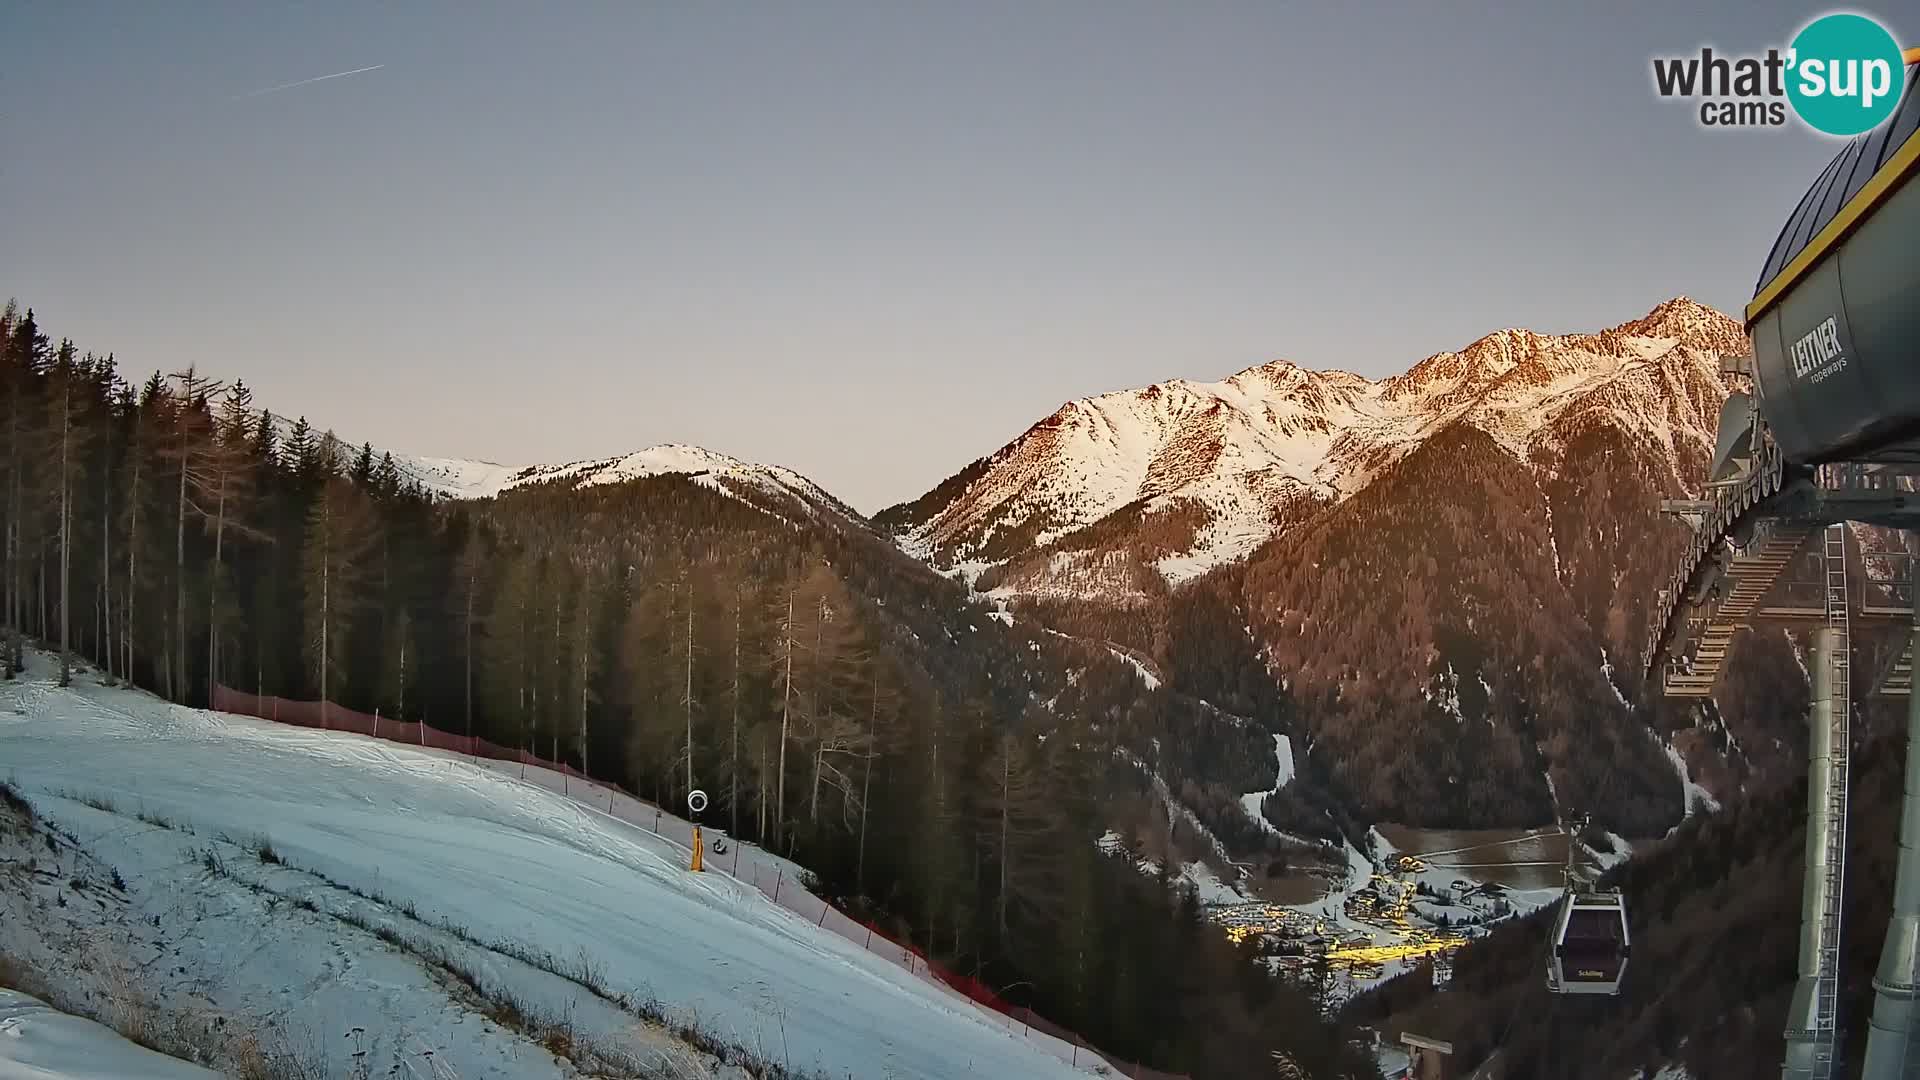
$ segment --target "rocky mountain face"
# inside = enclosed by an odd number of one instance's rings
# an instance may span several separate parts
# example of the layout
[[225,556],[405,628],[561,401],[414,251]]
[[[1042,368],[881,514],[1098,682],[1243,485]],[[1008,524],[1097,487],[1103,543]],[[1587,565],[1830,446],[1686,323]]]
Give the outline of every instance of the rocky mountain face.
[[[1269,674],[1287,689],[1289,720],[1320,777],[1362,817],[1436,825],[1523,824],[1569,808],[1591,809],[1621,833],[1660,834],[1703,797],[1687,780],[1706,771],[1721,791],[1792,766],[1798,747],[1778,696],[1728,695],[1727,708],[1681,709],[1643,695],[1639,677],[1649,603],[1686,532],[1657,511],[1659,499],[1695,490],[1707,467],[1727,386],[1718,358],[1748,348],[1737,322],[1683,297],[1637,319],[1590,335],[1501,330],[1379,382],[1275,362],[1212,384],[1177,382],[1072,402],[922,498],[881,515],[912,552],[974,577],[978,588],[1168,660],[1178,686],[1181,650],[1164,615],[1170,596],[1209,581],[1206,592],[1226,595]],[[1793,671],[1788,637],[1760,639],[1749,652],[1771,670]],[[1204,698],[1215,688],[1189,680],[1182,688]]]
[[1550,336],[1513,328],[1489,334],[1460,351],[1433,355],[1403,374],[1375,382],[1345,372],[1310,370],[1283,360],[1251,368],[1216,383],[1172,382],[1073,401],[918,500],[889,509],[877,518],[936,564],[986,576],[985,585],[1013,595],[1065,595],[1125,602],[1244,558],[1263,544],[1369,486],[1428,441],[1461,424],[1479,429],[1523,463],[1550,470],[1564,457],[1566,444],[1599,425],[1628,432],[1675,479],[1698,447],[1710,448],[1723,388],[1713,355],[1746,349],[1743,335],[1730,318],[1680,297],[1637,320],[1594,334]]

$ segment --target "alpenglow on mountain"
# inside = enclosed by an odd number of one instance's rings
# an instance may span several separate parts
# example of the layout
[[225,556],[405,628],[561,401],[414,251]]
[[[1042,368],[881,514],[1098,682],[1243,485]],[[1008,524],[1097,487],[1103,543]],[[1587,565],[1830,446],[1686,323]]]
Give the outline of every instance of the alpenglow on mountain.
[[[494,462],[393,453],[395,467],[403,480],[416,482],[427,492],[443,498],[479,499],[542,484],[589,488],[661,476],[678,476],[771,513],[860,521],[859,514],[808,478],[786,467],[753,463],[693,445],[660,444],[627,454],[554,465],[506,466]],[[341,454],[351,456],[352,446],[342,446]]]
[[1680,296],[1636,320],[1597,333],[1548,335],[1520,329],[1497,330],[1458,351],[1433,354],[1401,375],[1375,381],[1339,370],[1312,370],[1281,359],[1209,384],[1177,380],[1070,401],[998,451],[973,463],[919,499],[882,512],[877,520],[897,530],[908,550],[1007,594],[1063,595],[1122,602],[1143,597],[1248,555],[1286,528],[1354,495],[1431,438],[1459,424],[1482,430],[1522,462],[1550,463],[1570,436],[1592,421],[1617,424],[1662,453],[1672,478],[1681,474],[1683,456],[1712,444],[1723,387],[1715,354],[1746,352],[1745,338],[1732,318]]

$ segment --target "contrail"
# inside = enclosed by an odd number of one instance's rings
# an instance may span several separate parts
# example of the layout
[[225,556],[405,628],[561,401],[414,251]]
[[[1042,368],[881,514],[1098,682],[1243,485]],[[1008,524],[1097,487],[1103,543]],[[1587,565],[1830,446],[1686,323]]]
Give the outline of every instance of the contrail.
[[301,80],[259,90],[236,96],[233,100],[240,100],[323,81],[340,78],[381,69],[386,65],[382,64]]

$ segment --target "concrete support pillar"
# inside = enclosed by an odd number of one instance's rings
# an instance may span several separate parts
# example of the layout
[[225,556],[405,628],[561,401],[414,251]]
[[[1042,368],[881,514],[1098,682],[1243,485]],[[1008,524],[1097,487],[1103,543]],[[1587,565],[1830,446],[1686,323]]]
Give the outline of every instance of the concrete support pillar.
[[1814,632],[1810,667],[1812,694],[1809,722],[1809,773],[1803,892],[1803,913],[1797,969],[1797,981],[1789,1009],[1785,1028],[1786,1054],[1782,1072],[1783,1080],[1810,1080],[1817,1073],[1820,939],[1826,912],[1825,879],[1830,862],[1828,818],[1828,797],[1831,782],[1834,632],[1824,627]]
[[[1862,1080],[1897,1080],[1908,1075],[1908,1059],[1915,1056],[1915,1024],[1920,1014],[1920,902],[1920,686],[1909,691],[1905,780],[1893,907],[1879,965],[1873,982],[1875,999]],[[1913,630],[1913,646],[1920,650],[1920,627]]]

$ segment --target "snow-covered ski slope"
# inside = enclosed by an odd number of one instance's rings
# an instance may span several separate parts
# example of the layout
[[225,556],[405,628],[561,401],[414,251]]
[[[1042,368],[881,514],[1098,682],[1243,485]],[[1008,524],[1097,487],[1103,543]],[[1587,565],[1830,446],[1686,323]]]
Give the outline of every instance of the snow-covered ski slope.
[[0,1077],[21,1080],[217,1080],[218,1074],[142,1048],[104,1026],[85,1019],[65,1014],[26,994],[0,988]]
[[419,911],[419,919],[561,958],[585,956],[604,966],[606,982],[641,999],[656,998],[678,1019],[800,1071],[836,1077],[1070,1077],[1085,1074],[989,1020],[960,998],[770,902],[754,887],[720,874],[691,875],[683,848],[559,794],[439,752],[173,706],[140,692],[102,687],[91,673],[67,691],[51,687],[42,658],[31,676],[0,688],[0,772],[51,815],[87,816],[65,796],[112,798],[125,814],[140,812],[191,824],[198,836],[266,837],[285,862]]

